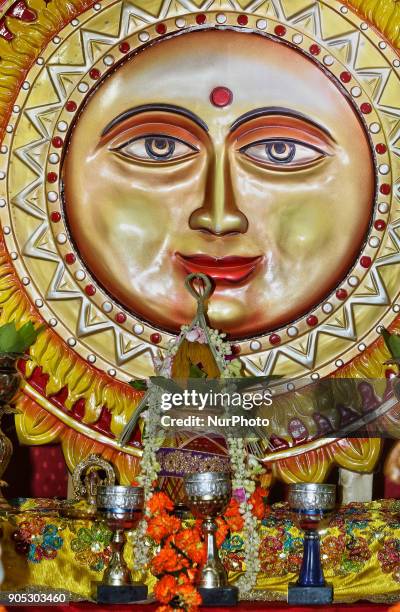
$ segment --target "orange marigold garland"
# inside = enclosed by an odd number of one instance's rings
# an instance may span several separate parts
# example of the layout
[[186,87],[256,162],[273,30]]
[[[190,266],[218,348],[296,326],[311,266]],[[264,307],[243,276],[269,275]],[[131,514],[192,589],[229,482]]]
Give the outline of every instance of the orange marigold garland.
[[[172,500],[164,493],[156,492],[149,499],[146,506],[147,536],[160,546],[159,550],[150,563],[151,572],[158,580],[154,589],[154,597],[162,604],[156,612],[170,612],[178,609],[188,612],[196,612],[201,602],[201,597],[194,585],[197,574],[206,557],[206,551],[200,520],[195,521],[193,526],[185,526],[181,520],[172,514],[174,507]],[[244,525],[244,519],[240,512],[240,505],[236,499],[232,498],[223,517],[217,517],[217,524],[218,528],[216,534],[217,544],[220,548],[228,536],[233,532],[240,531]],[[252,513],[260,520],[266,513],[267,492],[264,488],[257,487],[251,497]]]
[[170,498],[166,494],[162,492],[155,492],[151,497],[147,503],[147,507],[149,511],[152,515],[159,515],[166,512],[174,510],[174,504]]
[[257,487],[254,492],[249,498],[249,502],[252,506],[252,511],[255,517],[260,520],[264,519],[268,497],[268,490],[262,487]]
[[150,563],[150,568],[153,575],[157,577],[158,581],[154,589],[154,596],[162,604],[168,604],[158,608],[158,612],[167,612],[178,609],[188,612],[195,612],[201,603],[201,597],[193,585],[198,567],[203,561],[205,557],[205,548],[197,529],[183,528],[181,519],[170,514],[174,507],[172,500],[165,493],[155,492],[147,502],[147,535],[162,546]]

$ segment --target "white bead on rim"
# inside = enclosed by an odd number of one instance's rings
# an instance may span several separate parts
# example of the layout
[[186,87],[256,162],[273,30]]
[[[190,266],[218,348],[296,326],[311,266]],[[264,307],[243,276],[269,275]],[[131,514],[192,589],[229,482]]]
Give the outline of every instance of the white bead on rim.
[[259,19],[256,23],[257,28],[261,30],[262,30],[266,29],[267,25],[267,21],[263,19]]
[[82,270],[78,270],[75,274],[75,278],[79,281],[81,281],[85,279],[86,277],[86,273]]
[[61,233],[57,235],[57,242],[60,244],[65,244],[67,242],[67,238],[65,234]]
[[111,302],[104,302],[102,306],[103,311],[107,313],[111,312],[113,308],[113,306]]

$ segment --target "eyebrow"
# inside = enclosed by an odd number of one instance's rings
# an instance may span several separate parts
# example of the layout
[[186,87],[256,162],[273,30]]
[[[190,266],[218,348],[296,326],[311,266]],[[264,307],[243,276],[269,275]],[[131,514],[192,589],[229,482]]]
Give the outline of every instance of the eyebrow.
[[125,111],[113,119],[104,129],[101,135],[102,137],[109,133],[113,128],[122,122],[141,113],[155,111],[165,111],[174,113],[183,116],[192,120],[204,130],[208,132],[208,126],[201,118],[187,109],[179,106],[159,103],[160,104],[147,104],[138,106]]
[[262,107],[246,112],[238,118],[231,124],[230,131],[233,131],[248,120],[264,116],[279,115],[283,115],[303,120],[320,130],[333,141],[336,142],[329,130],[306,115],[292,109],[281,107]]

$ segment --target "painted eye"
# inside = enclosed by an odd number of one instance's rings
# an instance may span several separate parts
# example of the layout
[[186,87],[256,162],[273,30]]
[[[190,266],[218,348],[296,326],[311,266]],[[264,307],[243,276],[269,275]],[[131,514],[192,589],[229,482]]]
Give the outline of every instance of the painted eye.
[[195,147],[175,138],[163,135],[153,135],[142,137],[132,140],[116,150],[126,157],[138,160],[147,161],[162,162],[181,159],[197,151]]
[[260,142],[251,144],[241,148],[240,152],[244,154],[250,159],[273,166],[300,167],[320,159],[326,155],[323,152],[309,145],[306,145],[297,141],[283,140],[265,140]]

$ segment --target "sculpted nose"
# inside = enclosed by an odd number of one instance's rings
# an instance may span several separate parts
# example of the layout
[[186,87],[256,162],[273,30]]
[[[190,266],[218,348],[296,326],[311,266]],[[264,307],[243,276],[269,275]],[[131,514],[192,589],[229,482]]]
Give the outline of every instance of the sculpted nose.
[[230,234],[245,233],[248,228],[248,220],[244,214],[236,205],[232,187],[230,168],[225,150],[214,155],[214,159],[210,162],[208,170],[204,203],[202,207],[195,210],[191,215],[189,221],[189,225],[191,229],[205,231],[212,234],[220,236]]

